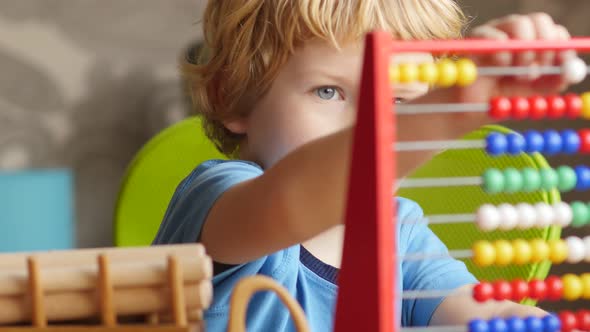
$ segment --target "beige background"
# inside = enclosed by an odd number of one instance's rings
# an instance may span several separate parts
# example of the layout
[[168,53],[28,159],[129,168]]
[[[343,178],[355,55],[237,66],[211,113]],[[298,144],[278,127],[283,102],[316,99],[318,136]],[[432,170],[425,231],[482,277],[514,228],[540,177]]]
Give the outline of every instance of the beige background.
[[[112,244],[112,212],[121,177],[126,166],[140,146],[161,129],[189,114],[181,90],[176,68],[178,56],[186,46],[199,39],[200,31],[197,22],[205,0],[0,0],[0,169],[66,167],[74,170],[76,178],[76,211],[78,245],[85,247],[103,246]],[[502,0],[490,1],[462,0],[464,7],[473,16],[475,24],[506,13],[547,10],[576,35],[590,34],[590,0]],[[553,164],[587,162],[578,157],[574,160],[551,159]],[[588,199],[587,195],[566,195],[565,200]],[[581,122],[573,123],[558,122],[550,126],[581,126]]]

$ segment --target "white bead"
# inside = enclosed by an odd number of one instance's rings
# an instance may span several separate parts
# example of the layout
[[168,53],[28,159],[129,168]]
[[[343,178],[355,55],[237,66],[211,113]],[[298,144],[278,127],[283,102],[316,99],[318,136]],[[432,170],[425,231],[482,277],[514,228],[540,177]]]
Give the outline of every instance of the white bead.
[[578,263],[582,261],[586,255],[586,247],[584,241],[578,237],[570,236],[565,239],[567,247],[568,252],[567,263]]
[[566,82],[573,84],[577,84],[583,81],[587,74],[587,66],[585,62],[580,58],[576,57],[571,59],[566,60],[562,65],[562,75]]
[[532,205],[524,203],[519,203],[516,207],[518,215],[518,229],[530,229],[535,225],[537,217],[537,213],[535,209]]
[[553,205],[554,213],[555,215],[554,224],[562,227],[566,227],[570,225],[573,220],[573,212],[569,204],[562,202],[560,202]]
[[583,239],[584,244],[585,248],[585,262],[590,262],[590,236],[585,236]]
[[500,215],[500,224],[498,228],[502,230],[511,230],[515,228],[518,223],[518,214],[516,209],[513,205],[504,203],[498,206],[498,210]]
[[491,231],[496,229],[500,223],[500,214],[497,208],[493,205],[489,204],[485,204],[480,207],[477,212],[476,218],[477,224],[480,229],[484,231]]
[[544,228],[545,227],[550,226],[555,218],[553,207],[546,203],[538,203],[535,205],[536,215],[537,213],[536,223],[536,227],[540,228]]

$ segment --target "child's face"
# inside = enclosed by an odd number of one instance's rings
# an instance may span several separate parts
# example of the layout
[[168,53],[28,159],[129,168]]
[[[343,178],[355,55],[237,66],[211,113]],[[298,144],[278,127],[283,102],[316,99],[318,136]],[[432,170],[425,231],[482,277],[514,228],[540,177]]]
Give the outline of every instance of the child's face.
[[[313,140],[336,132],[352,125],[355,115],[362,63],[362,43],[351,45],[339,51],[324,42],[308,42],[297,51],[281,69],[267,94],[256,105],[249,117],[240,124],[229,124],[228,129],[233,126],[247,135],[247,149],[249,156],[267,168],[298,147]],[[423,85],[407,85],[396,87],[396,98],[411,99],[426,93],[428,87]],[[416,62],[432,61],[430,54],[413,54],[395,57],[394,61],[409,61]]]

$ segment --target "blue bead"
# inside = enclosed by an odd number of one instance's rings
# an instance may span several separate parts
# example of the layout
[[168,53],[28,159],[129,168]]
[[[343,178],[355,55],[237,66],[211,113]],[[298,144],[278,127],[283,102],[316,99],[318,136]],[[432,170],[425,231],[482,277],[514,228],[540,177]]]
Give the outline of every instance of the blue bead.
[[481,319],[474,319],[469,322],[468,327],[468,332],[490,332],[488,328],[488,323],[485,321]]
[[548,315],[547,315],[542,318],[543,328],[543,332],[557,332],[561,330],[561,322],[559,318],[554,315],[550,314]]
[[562,140],[562,149],[564,153],[570,154],[574,154],[578,152],[581,144],[581,140],[578,133],[574,130],[570,129],[566,129],[560,133]]
[[590,189],[590,167],[584,166],[580,165],[582,166],[579,166],[575,167],[575,171],[577,179],[576,190],[579,191],[585,191]]
[[508,143],[505,135],[498,133],[492,133],[487,136],[486,141],[486,150],[489,155],[496,156],[501,155],[506,153],[508,147]]
[[503,318],[494,317],[488,321],[489,331],[490,332],[508,332],[508,326],[506,322]]
[[557,131],[553,130],[548,130],[543,133],[543,137],[545,142],[544,146],[543,153],[549,155],[553,155],[558,153],[562,151],[562,146],[563,144],[561,135]]
[[508,332],[526,332],[526,326],[524,320],[521,318],[516,316],[512,316],[506,320],[507,325],[508,329]]
[[519,134],[513,133],[511,133],[506,136],[508,145],[507,149],[509,154],[514,155],[520,154],[524,152],[526,147],[526,141],[524,137]]
[[525,317],[526,332],[543,332],[543,321],[539,318],[534,316],[530,316],[526,318]]
[[525,151],[528,153],[542,152],[544,148],[544,143],[545,141],[543,137],[539,132],[534,130],[531,130],[524,133],[525,140],[526,142],[526,146]]

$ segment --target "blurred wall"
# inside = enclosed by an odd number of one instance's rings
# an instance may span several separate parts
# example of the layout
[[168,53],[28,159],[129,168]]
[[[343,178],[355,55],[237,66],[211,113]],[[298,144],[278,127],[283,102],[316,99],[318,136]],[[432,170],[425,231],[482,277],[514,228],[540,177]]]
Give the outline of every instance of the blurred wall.
[[134,154],[147,139],[164,127],[186,116],[187,108],[182,97],[176,65],[181,52],[187,45],[200,37],[199,20],[204,0],[119,0],[115,1],[81,0],[7,0],[0,3],[0,169],[67,167],[75,172],[78,245],[85,247],[103,246],[112,244],[112,218],[115,199],[124,170]]

